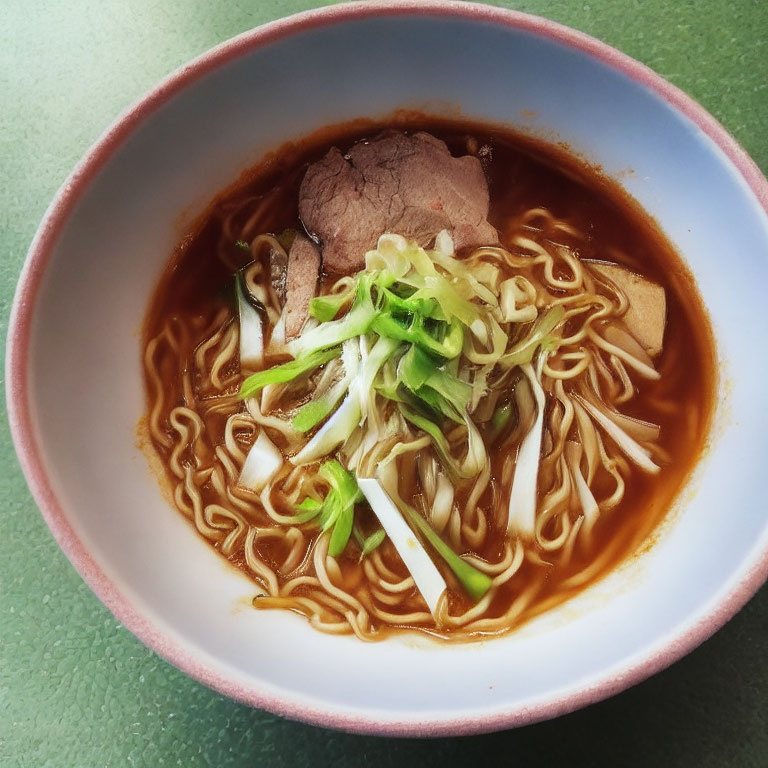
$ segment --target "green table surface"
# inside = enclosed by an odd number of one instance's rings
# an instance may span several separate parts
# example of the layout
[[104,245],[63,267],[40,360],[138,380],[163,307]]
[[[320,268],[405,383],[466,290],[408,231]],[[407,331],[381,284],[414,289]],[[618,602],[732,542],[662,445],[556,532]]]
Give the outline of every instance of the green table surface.
[[[156,656],[122,627],[91,593],[57,547],[27,491],[4,418],[0,427],[0,766],[56,766],[379,766],[481,764],[525,766],[768,766],[768,664],[766,660],[768,592],[765,588],[725,627],[686,658],[651,679],[607,701],[556,720],[486,736],[432,740],[387,739],[338,733],[294,722],[233,702],[192,680]],[[168,73],[215,44],[262,23],[323,3],[293,0],[0,0],[0,320],[4,336],[14,288],[30,241],[48,203],[73,166],[117,114]],[[642,61],[694,97],[730,130],[764,171],[768,172],[768,5],[765,0],[583,0],[532,0],[497,4],[545,16],[591,34]]]

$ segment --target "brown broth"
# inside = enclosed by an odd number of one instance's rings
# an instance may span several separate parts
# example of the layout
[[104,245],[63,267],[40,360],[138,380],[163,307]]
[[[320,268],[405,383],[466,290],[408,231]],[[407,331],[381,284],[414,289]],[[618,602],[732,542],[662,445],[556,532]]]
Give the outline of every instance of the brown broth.
[[[639,394],[626,405],[625,412],[661,425],[660,446],[672,459],[657,477],[632,471],[625,496],[617,508],[601,517],[590,552],[577,547],[567,568],[549,568],[542,582],[541,567],[525,563],[519,573],[498,593],[487,615],[501,615],[532,579],[541,581],[537,594],[519,620],[529,618],[574,594],[638,551],[668,511],[703,450],[710,423],[716,372],[714,346],[706,313],[697,294],[692,276],[657,226],[617,184],[566,151],[496,127],[443,121],[410,115],[400,128],[427,130],[445,141],[455,153],[465,153],[472,138],[488,148],[483,160],[489,180],[491,203],[490,220],[504,237],[525,210],[541,206],[586,234],[586,243],[580,247],[581,259],[598,259],[622,264],[666,287],[667,321],[663,352],[655,363],[662,376],[657,382],[635,382]],[[144,344],[157,334],[168,317],[211,319],[230,299],[232,272],[215,257],[222,237],[221,223],[227,210],[249,197],[277,194],[277,203],[263,232],[279,232],[288,227],[298,227],[297,190],[307,164],[323,155],[331,144],[346,148],[359,138],[375,135],[382,126],[364,122],[326,129],[299,143],[286,145],[247,173],[231,188],[220,194],[179,245],[151,301],[144,328]],[[488,546],[476,554],[498,560],[506,520],[491,520],[499,535],[487,537]],[[597,552],[603,553],[601,568],[582,585],[567,587],[563,581],[589,566]],[[173,403],[183,403],[179,372],[166,369],[167,395]],[[341,557],[342,568],[352,592],[359,575],[354,559]],[[392,546],[386,541],[382,549],[389,566],[396,572],[407,575]],[[241,265],[251,258],[232,244],[232,262]],[[503,457],[498,450],[492,458],[492,476],[498,476]],[[662,396],[680,407],[664,410],[653,403]],[[213,421],[214,439],[220,441],[225,418]],[[281,544],[275,543],[271,558],[268,549],[264,558],[277,561]],[[372,525],[371,514],[363,515],[363,527]],[[457,608],[463,599],[456,593],[452,599]],[[484,502],[490,500],[493,490],[488,490]],[[238,556],[232,562],[244,568]]]

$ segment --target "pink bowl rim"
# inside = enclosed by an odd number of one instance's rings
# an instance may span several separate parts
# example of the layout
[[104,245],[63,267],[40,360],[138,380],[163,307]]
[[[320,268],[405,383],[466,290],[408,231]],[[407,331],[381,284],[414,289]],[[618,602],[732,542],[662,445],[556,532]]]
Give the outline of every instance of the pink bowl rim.
[[475,714],[449,719],[427,715],[423,718],[380,721],[369,715],[349,715],[298,701],[292,695],[270,695],[221,671],[147,619],[95,562],[74,530],[49,481],[34,432],[28,387],[29,344],[37,291],[50,256],[69,217],[86,188],[116,150],[144,120],[184,88],[240,56],[306,30],[381,16],[433,16],[491,23],[545,38],[590,56],[641,85],[693,122],[718,146],[744,179],[764,211],[768,214],[768,182],[752,160],[716,119],[685,93],[639,62],[590,36],[544,18],[485,5],[447,0],[366,0],[307,11],[263,25],[220,44],[173,73],[121,115],[84,156],[53,199],[32,242],[16,290],[8,331],[6,373],[9,422],[19,461],[35,501],[58,544],[90,588],[123,625],[155,652],[185,673],[221,693],[252,706],[317,725],[354,732],[396,736],[465,735],[521,726],[561,715],[615,695],[669,666],[711,636],[751,598],[768,576],[768,547],[764,548],[704,614],[661,646],[627,661],[623,667],[608,671],[587,688],[557,692],[535,704],[489,715]]

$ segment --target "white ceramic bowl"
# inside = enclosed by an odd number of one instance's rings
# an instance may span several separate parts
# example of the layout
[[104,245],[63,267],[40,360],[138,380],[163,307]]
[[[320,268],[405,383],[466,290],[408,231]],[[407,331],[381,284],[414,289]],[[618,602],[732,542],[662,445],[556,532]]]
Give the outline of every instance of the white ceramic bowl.
[[[762,583],[767,571],[768,531],[761,483],[768,440],[764,354],[755,354],[757,340],[767,338],[764,289],[768,282],[768,184],[746,155],[708,113],[648,69],[591,38],[544,20],[473,4],[428,2],[350,4],[304,14],[254,30],[222,45],[173,75],[117,121],[80,163],[51,205],[31,248],[18,289],[9,338],[8,399],[14,439],[30,487],[56,539],[82,576],[121,622],[166,659],[203,682],[235,698],[290,716],[333,727],[390,734],[466,733],[502,728],[551,717],[617,692],[671,663],[722,625]],[[319,127],[357,117],[378,117],[405,107],[511,124],[520,130],[563,141],[616,176],[658,221],[692,268],[713,321],[720,363],[720,388],[711,448],[656,544],[577,598],[503,639],[452,647],[406,636],[372,644],[320,634],[292,614],[249,610],[253,585],[210,550],[164,499],[136,444],[136,426],[144,407],[138,333],[149,295],[179,235],[179,216],[190,218],[217,192],[270,149]]]

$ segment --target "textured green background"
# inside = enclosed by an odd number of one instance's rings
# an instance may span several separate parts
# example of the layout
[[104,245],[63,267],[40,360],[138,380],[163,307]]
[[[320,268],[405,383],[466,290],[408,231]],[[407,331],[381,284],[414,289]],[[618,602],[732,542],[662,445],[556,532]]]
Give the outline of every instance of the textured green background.
[[[658,676],[606,702],[555,721],[483,737],[414,741],[345,735],[295,723],[232,702],[194,682],[147,650],[102,607],[59,551],[26,490],[3,417],[0,426],[0,766],[316,766],[432,766],[465,763],[524,766],[768,766],[768,664],[766,658],[768,592],[765,588],[732,622],[691,655]],[[4,338],[12,295],[24,255],[47,204],[74,164],[117,114],[170,71],[215,44],[259,24],[321,3],[293,0],[215,2],[211,0],[0,0],[0,321]],[[765,173],[768,169],[768,5],[766,1],[666,0],[533,0],[498,4],[550,17],[593,35],[639,59],[698,99],[735,135]]]

